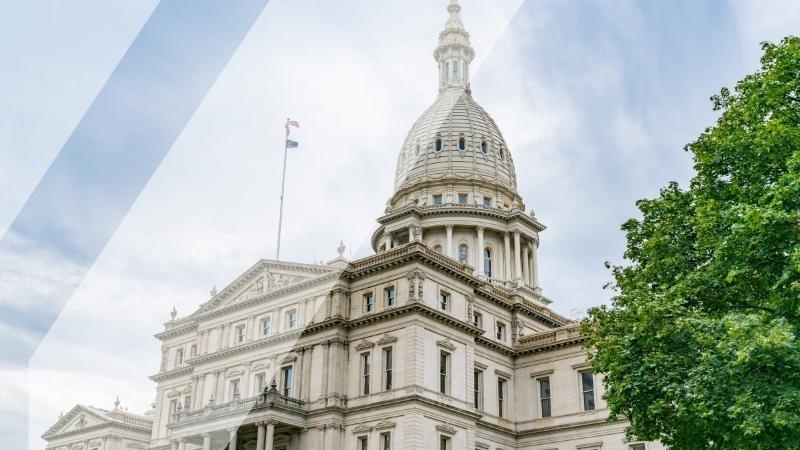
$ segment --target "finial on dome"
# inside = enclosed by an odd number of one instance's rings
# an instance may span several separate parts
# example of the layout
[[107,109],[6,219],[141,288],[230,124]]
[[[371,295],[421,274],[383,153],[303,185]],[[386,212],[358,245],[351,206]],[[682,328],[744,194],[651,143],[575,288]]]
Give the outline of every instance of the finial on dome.
[[212,298],[216,296],[217,294],[217,290],[215,284],[214,284],[211,289],[210,291],[210,295]]
[[177,315],[177,311],[175,306],[173,306],[173,308],[171,312],[170,313],[171,318],[173,321],[175,320]]
[[343,257],[346,247],[343,243],[343,241],[340,241],[340,243],[338,247],[337,248],[337,252],[339,257]]
[[120,409],[120,401],[118,396],[117,396],[114,402],[114,410],[117,411]]

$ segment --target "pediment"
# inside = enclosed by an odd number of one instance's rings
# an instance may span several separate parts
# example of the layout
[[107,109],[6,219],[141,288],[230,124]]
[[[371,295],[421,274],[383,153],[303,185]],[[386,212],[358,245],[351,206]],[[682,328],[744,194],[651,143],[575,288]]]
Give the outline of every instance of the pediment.
[[81,405],[76,405],[65,415],[58,420],[45,434],[45,436],[52,436],[70,432],[74,432],[99,425],[105,424],[110,422],[108,419],[88,408]]
[[263,260],[256,264],[218,293],[201,307],[195,314],[204,313],[239,303],[243,303],[268,293],[295,286],[330,273],[337,269],[323,265],[305,264]]

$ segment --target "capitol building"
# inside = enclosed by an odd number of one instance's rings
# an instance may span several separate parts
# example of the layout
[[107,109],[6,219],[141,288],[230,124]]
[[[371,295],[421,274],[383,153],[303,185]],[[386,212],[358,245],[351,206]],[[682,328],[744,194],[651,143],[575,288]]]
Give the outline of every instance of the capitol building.
[[661,450],[661,444],[627,440],[624,421],[609,421],[601,377],[591,371],[577,323],[553,311],[539,284],[537,250],[545,227],[527,208],[519,192],[512,154],[494,120],[472,97],[469,80],[474,52],[456,0],[447,5],[449,15],[433,54],[438,67],[438,93],[432,105],[414,122],[399,152],[393,192],[371,238],[374,255],[349,261],[340,245],[338,257],[323,265],[261,259],[185,317],[174,315],[155,336],[161,343],[160,366],[154,354],[156,392],[152,410],[144,415],[132,414],[117,404],[111,410],[79,405],[60,418],[44,435],[48,450],[302,450],[400,450]]

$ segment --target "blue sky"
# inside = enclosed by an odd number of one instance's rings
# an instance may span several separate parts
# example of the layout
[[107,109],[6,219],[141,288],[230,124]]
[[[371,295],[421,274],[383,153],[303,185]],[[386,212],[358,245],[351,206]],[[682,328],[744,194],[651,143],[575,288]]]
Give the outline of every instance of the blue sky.
[[[77,401],[108,408],[117,394],[131,410],[146,411],[155,393],[146,377],[157,370],[159,354],[154,334],[175,304],[183,315],[207,299],[211,285],[222,286],[259,258],[274,255],[283,121],[288,115],[300,121],[300,149],[290,155],[283,257],[304,262],[332,259],[340,239],[354,258],[368,254],[368,238],[390,194],[397,152],[412,122],[435,98],[436,70],[431,53],[446,16],[445,1],[370,2],[344,1],[324,5],[310,0],[272,0],[265,8],[140,193],[85,276],[73,257],[22,245],[0,255],[0,287],[4,292],[0,325],[6,344],[0,369],[0,412],[10,418],[0,439],[14,439],[29,421],[30,445],[40,447],[39,434]],[[800,20],[800,4],[792,1],[649,1],[463,0],[463,18],[477,52],[472,83],[474,97],[497,121],[515,158],[520,193],[548,229],[541,237],[541,283],[555,310],[565,314],[607,301],[605,260],[619,261],[625,243],[619,224],[636,214],[634,200],[655,195],[671,179],[685,184],[691,175],[691,159],[681,148],[716,119],[707,97],[758,68],[759,42],[794,33]],[[36,187],[158,3],[154,1],[10,1],[0,6],[0,191],[0,231],[4,234]],[[71,183],[90,190],[89,181],[103,176],[99,162],[90,159],[81,163]],[[76,287],[62,311],[52,299],[65,286]],[[55,190],[54,206],[75,204],[69,190]],[[90,226],[72,209],[58,214],[77,227]],[[28,363],[8,348],[37,348]],[[40,346],[38,331],[59,315]],[[131,74],[147,81],[148,70],[134,67]],[[30,393],[30,420],[21,407]]]

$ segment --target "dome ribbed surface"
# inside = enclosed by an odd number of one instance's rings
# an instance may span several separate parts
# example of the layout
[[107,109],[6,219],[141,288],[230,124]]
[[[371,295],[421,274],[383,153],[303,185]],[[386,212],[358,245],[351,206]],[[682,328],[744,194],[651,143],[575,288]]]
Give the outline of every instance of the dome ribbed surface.
[[[468,90],[458,89],[446,89],[441,92],[432,106],[428,108],[414,124],[407,136],[398,159],[395,181],[395,192],[425,182],[450,179],[467,180],[495,184],[516,193],[516,179],[513,162],[501,132],[492,118],[474,100]],[[464,150],[459,149],[459,141],[464,138]],[[441,140],[441,150],[437,151],[437,140]]]

